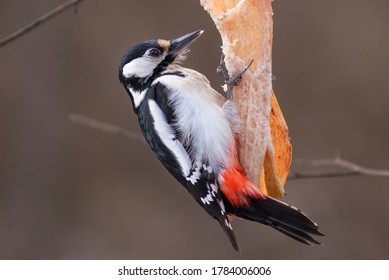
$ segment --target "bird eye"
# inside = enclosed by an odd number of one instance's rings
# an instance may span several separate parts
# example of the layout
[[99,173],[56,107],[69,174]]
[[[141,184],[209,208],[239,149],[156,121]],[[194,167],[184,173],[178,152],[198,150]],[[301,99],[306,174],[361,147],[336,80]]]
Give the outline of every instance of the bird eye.
[[160,56],[161,52],[160,50],[156,48],[151,48],[153,49],[148,50],[147,55],[150,57],[155,58]]

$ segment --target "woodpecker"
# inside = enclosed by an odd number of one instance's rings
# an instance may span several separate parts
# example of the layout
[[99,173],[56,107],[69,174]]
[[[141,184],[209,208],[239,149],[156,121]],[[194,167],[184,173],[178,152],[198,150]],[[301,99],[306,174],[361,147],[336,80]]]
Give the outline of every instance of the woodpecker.
[[241,121],[233,100],[227,100],[210,86],[208,79],[198,72],[181,66],[188,52],[188,47],[204,32],[200,30],[172,40],[151,40],[140,43],[129,49],[121,59],[119,67],[119,79],[130,97],[143,134],[155,155],[165,167],[207,213],[219,222],[235,250],[239,251],[239,246],[230,222],[230,215],[267,225],[292,238],[307,245],[321,244],[310,235],[321,235],[318,225],[312,221],[301,211],[295,207],[265,195],[253,183],[248,180],[238,160],[238,138]]

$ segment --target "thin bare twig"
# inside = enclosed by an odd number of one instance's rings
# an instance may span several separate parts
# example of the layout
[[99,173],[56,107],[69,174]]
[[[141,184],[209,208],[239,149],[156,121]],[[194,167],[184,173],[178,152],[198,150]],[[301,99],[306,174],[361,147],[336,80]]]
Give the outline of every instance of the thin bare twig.
[[354,163],[350,161],[348,161],[339,157],[334,158],[336,159],[326,159],[314,160],[312,161],[312,165],[318,167],[322,166],[335,165],[357,173],[357,174],[369,176],[380,177],[389,177],[389,170],[385,170],[375,169],[363,167]]
[[134,140],[142,143],[146,143],[144,139],[141,135],[131,131],[121,128],[121,127],[104,122],[88,117],[78,114],[74,113],[70,113],[69,116],[69,120],[75,123],[77,123],[91,128],[109,133],[116,134],[123,136],[131,140]]
[[[323,178],[347,176],[364,175],[378,177],[389,177],[389,170],[381,170],[363,167],[354,163],[341,158],[339,152],[334,159],[318,159],[314,160],[302,159],[296,159],[313,167],[333,166],[341,169],[329,171],[328,170],[306,171],[307,172],[299,171],[290,172],[288,178],[289,180],[300,179],[306,179]],[[117,126],[75,113],[69,113],[69,120],[71,121],[91,128],[109,133],[121,135],[131,140],[134,140],[142,143],[146,143],[142,135]]]
[[355,171],[349,170],[336,170],[332,171],[315,171],[303,172],[298,171],[290,172],[288,176],[288,180],[303,179],[325,178],[335,177],[352,176],[357,175],[361,175],[360,173]]
[[357,164],[347,160],[342,159],[340,153],[336,153],[338,154],[332,159],[313,159],[315,160],[299,159],[313,167],[333,166],[342,168],[344,170],[322,171],[296,172],[291,172],[288,177],[288,179],[301,179],[316,178],[331,177],[348,176],[359,175],[379,177],[389,177],[389,170],[385,170],[375,169],[363,167]]
[[70,0],[58,6],[44,15],[36,19],[29,24],[25,26],[13,33],[1,39],[0,40],[0,47],[2,47],[7,44],[13,41],[29,32],[41,24],[46,22],[57,15],[69,8],[74,6],[76,9],[78,4],[84,0]]

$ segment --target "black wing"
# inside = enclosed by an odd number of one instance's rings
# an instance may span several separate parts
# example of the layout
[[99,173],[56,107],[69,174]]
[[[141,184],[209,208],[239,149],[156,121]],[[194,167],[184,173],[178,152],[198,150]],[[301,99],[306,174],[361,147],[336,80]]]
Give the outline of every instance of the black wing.
[[[176,120],[174,113],[168,103],[167,92],[166,87],[159,83],[149,88],[145,96],[145,100],[141,103],[138,112],[138,119],[143,134],[147,142],[156,156],[170,173],[184,186],[186,182],[182,169],[182,162],[178,161],[178,156],[190,161],[189,157],[183,153],[185,150],[178,148],[180,144],[177,140],[177,134],[171,124],[175,122]],[[165,128],[170,130],[161,135],[158,131],[156,121],[153,117],[153,113],[156,114],[149,105],[151,101],[159,107],[153,109],[156,109],[162,114],[160,122],[164,122]],[[174,150],[166,146],[166,142],[177,145],[177,151],[181,150],[182,154],[178,155]],[[190,166],[192,162],[188,162],[187,165]]]
[[195,162],[187,179],[186,188],[192,196],[207,212],[211,216],[218,220],[220,224],[230,241],[235,250],[239,251],[239,246],[228,217],[224,204],[224,196],[219,187],[212,169],[205,162]]
[[191,158],[188,151],[190,143],[184,145],[181,137],[181,133],[174,124],[177,120],[174,111],[169,104],[168,95],[168,89],[160,83],[155,83],[148,91],[138,110],[138,118],[143,133],[148,143],[157,157],[168,171],[186,188],[193,197],[206,211],[210,215],[218,221],[229,238],[234,248],[239,251],[238,244],[230,223],[223,203],[224,197],[218,186],[213,170],[206,163]]

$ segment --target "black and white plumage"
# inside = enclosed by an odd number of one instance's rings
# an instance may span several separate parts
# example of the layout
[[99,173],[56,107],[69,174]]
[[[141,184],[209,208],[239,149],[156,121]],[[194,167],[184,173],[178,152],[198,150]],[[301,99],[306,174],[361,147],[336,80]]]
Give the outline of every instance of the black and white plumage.
[[[207,212],[219,222],[235,249],[239,249],[238,243],[232,229],[228,215],[234,215],[268,225],[301,242],[308,244],[320,244],[309,235],[321,235],[316,224],[311,221],[298,209],[264,195],[245,177],[238,161],[235,136],[239,131],[240,119],[232,101],[228,101],[211,87],[205,76],[193,70],[180,66],[186,55],[188,46],[201,35],[203,31],[197,31],[173,40],[152,40],[141,43],[130,49],[122,58],[119,68],[119,78],[130,97],[143,134],[156,156],[170,173],[184,186],[193,197]],[[240,182],[237,186],[231,186],[235,182]]]

